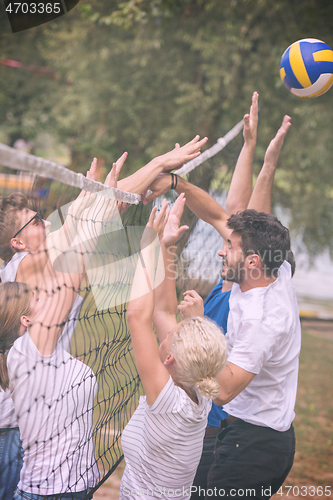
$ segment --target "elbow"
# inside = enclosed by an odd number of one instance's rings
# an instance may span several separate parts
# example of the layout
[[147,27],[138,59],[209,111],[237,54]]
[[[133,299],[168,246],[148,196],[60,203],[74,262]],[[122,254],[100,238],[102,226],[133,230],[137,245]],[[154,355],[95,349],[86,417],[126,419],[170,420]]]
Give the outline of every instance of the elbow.
[[214,404],[218,406],[223,406],[232,400],[235,397],[231,394],[228,394],[224,389],[220,388],[220,392],[218,395],[214,400]]
[[127,310],[126,315],[127,322],[129,326],[133,325],[134,324],[140,320],[140,311],[136,309],[133,309],[129,307]]
[[236,204],[231,201],[227,199],[226,202],[226,211],[228,215],[230,215],[236,212],[234,212]]
[[134,329],[138,326],[139,328],[148,323],[151,323],[152,320],[151,315],[147,314],[142,310],[129,307],[127,310],[126,315],[127,322],[130,329],[130,330]]
[[247,207],[237,201],[227,200],[226,203],[226,211],[228,215],[229,216],[236,213],[244,211]]

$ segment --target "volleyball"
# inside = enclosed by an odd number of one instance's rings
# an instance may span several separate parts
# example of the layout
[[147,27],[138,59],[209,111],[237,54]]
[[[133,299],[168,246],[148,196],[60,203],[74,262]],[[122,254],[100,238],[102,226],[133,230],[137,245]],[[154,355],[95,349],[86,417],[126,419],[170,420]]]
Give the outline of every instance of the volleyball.
[[333,85],[333,51],[327,44],[320,40],[309,38],[297,41],[288,47],[282,56],[280,66],[280,76],[282,81],[288,90],[299,97],[316,97],[325,93]]

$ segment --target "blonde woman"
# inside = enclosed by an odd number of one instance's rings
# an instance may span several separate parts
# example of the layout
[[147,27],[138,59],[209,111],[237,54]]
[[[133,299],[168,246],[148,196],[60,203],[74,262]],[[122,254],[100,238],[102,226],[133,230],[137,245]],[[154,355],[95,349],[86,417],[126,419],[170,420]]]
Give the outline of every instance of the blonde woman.
[[[160,498],[190,498],[190,490],[201,454],[204,434],[211,401],[219,392],[219,385],[215,377],[226,363],[226,344],[219,328],[212,322],[204,318],[191,318],[177,325],[175,287],[172,268],[167,257],[168,250],[188,227],[179,227],[180,218],[184,207],[185,199],[183,194],[176,201],[170,215],[165,200],[155,221],[156,207],[152,212],[142,242],[142,250],[132,289],[133,298],[129,303],[127,315],[137,367],[146,395],[141,398],[137,409],[122,434],[122,443],[126,464],[120,490],[120,498],[149,498],[156,495]],[[152,328],[152,319],[154,308],[153,284],[155,280],[156,251],[161,237],[165,268],[165,279],[155,292],[173,294],[174,312],[159,326],[157,321],[157,332],[161,342],[159,347]]]

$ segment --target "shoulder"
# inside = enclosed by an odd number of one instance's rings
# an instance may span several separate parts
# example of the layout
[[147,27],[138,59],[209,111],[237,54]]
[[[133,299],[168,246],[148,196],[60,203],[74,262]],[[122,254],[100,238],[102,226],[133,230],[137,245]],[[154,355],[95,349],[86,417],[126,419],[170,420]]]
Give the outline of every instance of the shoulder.
[[199,396],[197,404],[189,397],[183,389],[175,385],[171,377],[168,382],[152,405],[147,407],[148,412],[152,414],[161,414],[177,415],[177,418],[188,421],[200,421],[202,419],[207,417],[211,407],[211,401],[205,398]]
[[296,293],[292,280],[291,267],[288,262],[284,261],[279,270],[277,279],[267,289],[265,304],[265,317],[273,316],[278,323],[289,317],[299,316],[299,311],[297,302]]
[[[28,284],[32,287],[36,286],[39,278],[38,277],[42,275],[44,264],[42,264],[42,256],[38,253],[24,253],[24,258],[22,257],[18,263],[17,270],[16,281],[24,282]],[[45,260],[45,256],[43,256],[43,260]]]
[[231,317],[237,316],[239,321],[261,320],[263,316],[265,307],[265,298],[267,291],[267,287],[261,287],[253,288],[245,292],[242,292],[238,284],[234,283],[231,291],[230,300],[230,311]]
[[148,411],[152,413],[165,413],[171,411],[174,406],[177,396],[178,392],[176,387],[171,376],[170,376],[168,381],[158,395],[153,404],[149,405],[146,403]]
[[2,282],[4,282],[15,281],[18,270],[18,269],[21,265],[22,261],[29,255],[29,252],[18,252],[13,255],[13,256],[10,261],[6,262],[3,262],[3,263],[0,270],[0,277]]

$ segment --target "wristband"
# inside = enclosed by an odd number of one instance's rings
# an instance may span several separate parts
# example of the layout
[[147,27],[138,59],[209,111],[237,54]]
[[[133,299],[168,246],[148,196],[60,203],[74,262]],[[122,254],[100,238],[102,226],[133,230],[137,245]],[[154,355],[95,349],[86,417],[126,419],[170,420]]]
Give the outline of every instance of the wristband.
[[171,173],[172,182],[171,183],[171,189],[175,190],[177,186],[177,180],[178,182],[177,175],[173,173]]

